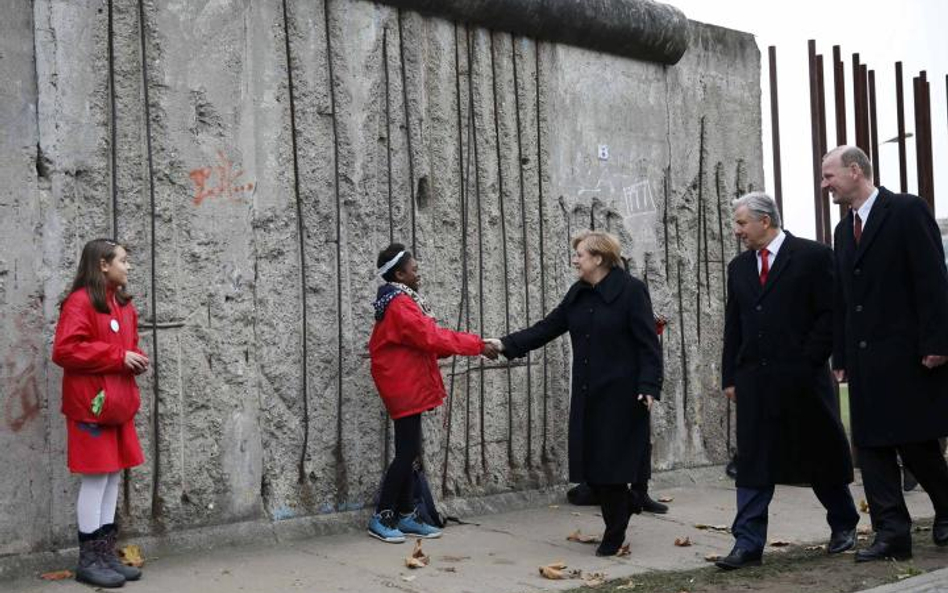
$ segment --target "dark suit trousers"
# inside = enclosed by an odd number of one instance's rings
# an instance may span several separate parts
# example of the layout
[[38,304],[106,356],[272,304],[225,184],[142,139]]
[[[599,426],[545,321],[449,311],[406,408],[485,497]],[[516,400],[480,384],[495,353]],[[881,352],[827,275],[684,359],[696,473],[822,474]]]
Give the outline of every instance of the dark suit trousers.
[[602,549],[617,549],[623,544],[630,517],[629,500],[629,490],[627,484],[611,484],[609,485],[590,485],[600,501],[602,518],[605,524],[605,529],[602,539]]
[[[768,509],[774,493],[774,486],[755,488],[737,487],[737,513],[731,530],[735,538],[735,546],[751,552],[762,552],[766,543],[768,523]],[[848,485],[815,485],[811,486],[817,497],[826,510],[826,518],[832,532],[854,529],[859,519]]]
[[859,451],[862,467],[862,476],[873,526],[879,539],[889,542],[910,540],[911,519],[903,498],[901,474],[896,455],[900,455],[904,464],[912,473],[928,494],[933,504],[937,520],[948,520],[948,467],[937,440],[886,447],[860,447]]

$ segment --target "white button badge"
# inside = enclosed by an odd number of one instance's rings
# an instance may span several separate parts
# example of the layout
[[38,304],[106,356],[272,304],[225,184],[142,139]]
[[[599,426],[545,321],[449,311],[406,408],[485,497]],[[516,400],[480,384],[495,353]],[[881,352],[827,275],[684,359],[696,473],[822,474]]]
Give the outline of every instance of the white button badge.
[[111,319],[110,323],[110,327],[113,332],[117,333],[119,330],[119,324],[117,320],[115,319]]

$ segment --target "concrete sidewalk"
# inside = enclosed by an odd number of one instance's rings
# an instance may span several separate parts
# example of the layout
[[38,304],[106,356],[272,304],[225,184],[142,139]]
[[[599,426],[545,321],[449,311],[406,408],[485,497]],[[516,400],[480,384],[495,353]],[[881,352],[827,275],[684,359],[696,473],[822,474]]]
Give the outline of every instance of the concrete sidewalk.
[[[596,507],[572,507],[560,494],[534,497],[534,507],[464,518],[474,524],[448,527],[441,539],[422,542],[431,564],[423,569],[409,570],[404,563],[412,548],[411,542],[395,545],[378,542],[360,530],[303,539],[276,536],[254,544],[165,555],[158,544],[144,543],[147,562],[144,580],[126,585],[126,590],[142,593],[198,593],[299,591],[326,592],[331,591],[368,593],[396,590],[412,593],[436,593],[555,591],[582,586],[582,580],[549,581],[539,576],[537,567],[559,561],[586,574],[603,573],[609,580],[650,571],[704,567],[707,554],[727,554],[733,542],[729,534],[695,528],[695,524],[730,525],[734,506],[734,486],[719,467],[655,476],[652,496],[674,498],[667,516],[633,516],[628,533],[632,555],[620,558],[596,558],[595,545],[570,542],[565,537],[577,530],[598,536],[603,526]],[[823,510],[809,488],[778,487],[770,515],[770,539],[797,543],[822,543],[829,537]],[[73,581],[45,582],[35,576],[1,584],[7,593],[59,593],[89,590]],[[906,496],[913,518],[931,517],[933,511],[926,495],[918,490]],[[686,536],[692,541],[691,547],[675,547],[674,540]],[[865,496],[858,482],[852,490],[857,501]],[[861,514],[861,527],[869,524],[868,514]],[[911,587],[917,579],[908,579],[898,586]],[[781,554],[780,549],[768,547],[767,554]],[[59,568],[71,568],[72,557]],[[917,591],[909,588],[883,591]]]

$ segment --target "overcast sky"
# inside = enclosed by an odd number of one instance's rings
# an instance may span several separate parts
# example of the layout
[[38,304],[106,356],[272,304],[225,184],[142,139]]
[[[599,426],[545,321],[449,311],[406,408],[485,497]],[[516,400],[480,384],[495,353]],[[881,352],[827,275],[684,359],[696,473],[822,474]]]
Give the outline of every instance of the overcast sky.
[[[902,60],[907,132],[914,133],[912,77],[926,69],[931,91],[936,214],[940,218],[948,217],[948,111],[945,76],[948,71],[948,0],[864,0],[860,2],[801,0],[794,2],[773,2],[757,0],[663,0],[681,9],[689,19],[754,33],[761,53],[763,144],[767,192],[773,193],[770,108],[767,48],[773,44],[777,49],[780,122],[785,227],[800,236],[814,238],[807,40],[816,39],[818,53],[824,54],[828,142],[830,147],[835,146],[835,129],[832,62],[832,45],[840,45],[846,74],[847,140],[854,145],[852,97],[852,53],[859,52],[861,61],[876,71],[877,112],[880,143],[897,136],[894,62]],[[882,184],[895,191],[899,190],[898,149],[896,143],[880,145],[879,167]],[[908,140],[908,191],[916,194],[914,136]],[[838,215],[833,211],[834,226]]]

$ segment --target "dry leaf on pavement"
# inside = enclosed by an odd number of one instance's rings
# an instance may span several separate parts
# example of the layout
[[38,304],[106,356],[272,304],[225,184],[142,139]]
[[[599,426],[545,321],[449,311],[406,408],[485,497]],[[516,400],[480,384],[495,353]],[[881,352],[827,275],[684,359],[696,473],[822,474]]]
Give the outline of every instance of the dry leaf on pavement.
[[704,561],[711,562],[715,562],[721,559],[723,557],[719,554],[709,554],[704,557]]
[[605,573],[597,572],[586,574],[583,578],[585,586],[590,587],[596,587],[603,584],[606,579]]
[[539,567],[539,572],[544,578],[552,580],[560,580],[565,578],[564,570],[567,568],[567,564],[560,562],[555,562],[548,565]]
[[627,543],[622,545],[615,555],[618,557],[627,556],[631,555],[630,544]]
[[703,530],[715,531],[727,533],[731,530],[725,525],[713,525],[701,523],[697,523],[693,525],[696,529]]
[[873,532],[872,531],[870,526],[859,526],[857,529],[857,534],[860,535],[869,535]]
[[118,552],[122,562],[127,565],[139,568],[145,564],[141,549],[138,545],[130,544],[118,549]]
[[689,537],[679,537],[674,540],[674,545],[680,547],[688,547],[692,545]]
[[805,547],[805,551],[821,551],[825,550],[825,545],[813,545]]
[[577,530],[565,538],[569,541],[572,541],[582,543],[598,543],[601,541],[599,537],[594,535],[586,534],[582,534],[581,530]]
[[772,547],[786,547],[791,545],[791,542],[784,540],[773,540],[768,544]]
[[658,502],[665,503],[669,503],[674,501],[674,497],[660,497],[659,499],[658,497]]
[[39,576],[42,580],[56,581],[70,579],[74,576],[73,572],[69,570],[59,570],[45,573]]
[[428,556],[422,551],[421,539],[417,539],[413,550],[410,556],[405,559],[405,563],[408,568],[413,569],[423,568],[423,567],[427,566],[430,560]]
[[868,513],[869,511],[869,507],[867,501],[864,499],[860,499],[859,504],[859,510],[863,513]]

